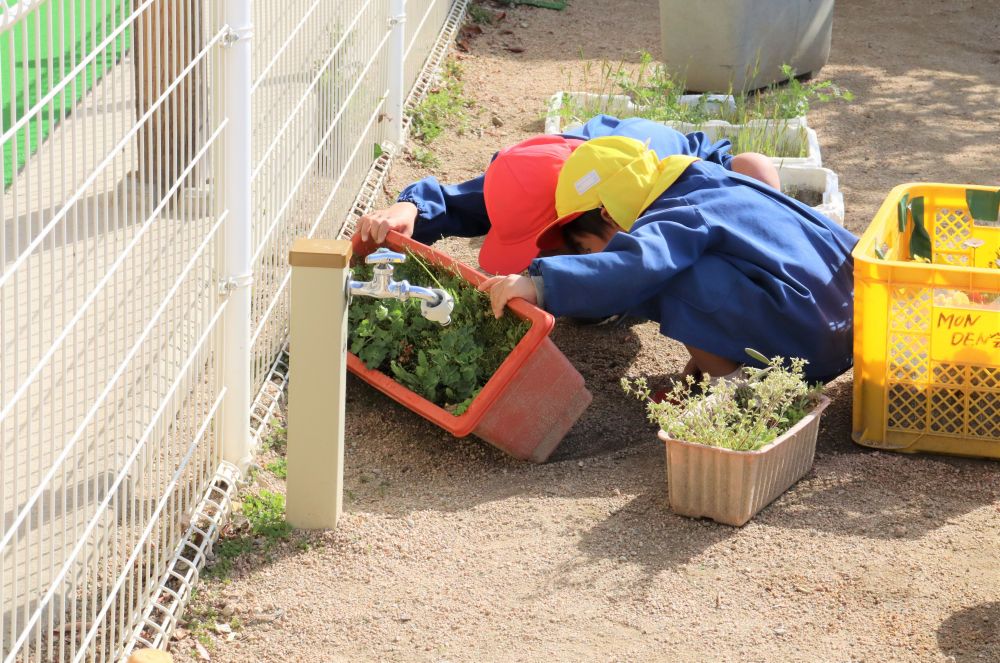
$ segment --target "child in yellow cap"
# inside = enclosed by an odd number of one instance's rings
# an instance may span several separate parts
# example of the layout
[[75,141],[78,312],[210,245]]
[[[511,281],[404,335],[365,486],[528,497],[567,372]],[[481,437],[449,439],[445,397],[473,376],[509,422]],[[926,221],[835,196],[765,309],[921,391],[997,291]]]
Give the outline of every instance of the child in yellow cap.
[[598,317],[622,312],[659,322],[662,334],[684,343],[693,357],[687,370],[724,376],[739,369],[749,346],[767,355],[806,358],[806,378],[826,382],[850,368],[852,359],[853,271],[851,252],[858,238],[813,209],[756,180],[686,154],[660,158],[637,139],[614,136],[588,140],[567,159],[558,179],[555,197],[557,217],[537,238],[541,247],[560,237],[581,253],[533,260],[527,276],[493,277],[480,287],[490,293],[495,315],[500,316],[508,299],[519,296],[559,316]]

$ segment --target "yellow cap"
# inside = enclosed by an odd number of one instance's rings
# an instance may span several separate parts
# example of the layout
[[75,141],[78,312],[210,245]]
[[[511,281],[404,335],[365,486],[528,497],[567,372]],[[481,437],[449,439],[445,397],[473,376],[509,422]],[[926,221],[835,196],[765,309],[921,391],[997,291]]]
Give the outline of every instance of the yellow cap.
[[621,228],[628,231],[641,213],[665,191],[698,158],[686,155],[674,155],[661,160],[648,145],[634,138],[618,136],[593,138],[576,149],[566,161],[560,173],[556,189],[556,211],[559,219],[547,228],[547,232],[567,223],[584,212],[603,207]]

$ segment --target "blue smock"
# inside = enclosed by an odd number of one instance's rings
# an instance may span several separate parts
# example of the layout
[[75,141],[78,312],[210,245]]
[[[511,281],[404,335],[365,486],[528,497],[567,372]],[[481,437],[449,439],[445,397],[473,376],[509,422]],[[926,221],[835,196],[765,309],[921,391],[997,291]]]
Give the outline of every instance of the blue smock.
[[751,178],[727,171],[718,164],[701,161],[693,163],[636,221],[629,233],[618,232],[602,253],[535,258],[528,273],[542,278],[544,307],[553,314],[594,318],[625,312],[659,322],[662,334],[686,344],[740,363],[754,364],[743,350],[750,347],[768,356],[799,357],[807,359],[806,379],[827,381],[846,371],[852,364],[853,266],[851,252],[858,238],[811,208]]
[[[433,176],[422,179],[406,187],[398,197],[398,202],[411,202],[418,208],[418,217],[412,238],[428,245],[446,236],[475,237],[485,235],[490,228],[483,195],[484,175],[480,176],[457,185],[443,185]],[[608,115],[598,115],[579,128],[561,135],[568,138],[578,138],[586,140],[602,136],[626,136],[649,142],[649,146],[661,158],[678,154],[690,155],[728,167],[732,159],[729,140],[710,142],[702,131],[686,135],[664,125],[640,118],[619,119]]]

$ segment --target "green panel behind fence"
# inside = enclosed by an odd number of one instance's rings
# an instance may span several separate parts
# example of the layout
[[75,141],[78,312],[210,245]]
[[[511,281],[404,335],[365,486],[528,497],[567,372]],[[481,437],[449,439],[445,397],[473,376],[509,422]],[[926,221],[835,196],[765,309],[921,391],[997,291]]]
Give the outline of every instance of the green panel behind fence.
[[[0,123],[5,134],[55,87],[68,78],[90,52],[107,39],[125,19],[131,6],[130,0],[47,0],[12,28],[0,35]],[[9,139],[3,143],[3,188],[9,187],[15,174],[50,134],[58,123],[111,68],[131,45],[131,27],[106,44],[64,88]],[[19,0],[3,0],[8,7]]]

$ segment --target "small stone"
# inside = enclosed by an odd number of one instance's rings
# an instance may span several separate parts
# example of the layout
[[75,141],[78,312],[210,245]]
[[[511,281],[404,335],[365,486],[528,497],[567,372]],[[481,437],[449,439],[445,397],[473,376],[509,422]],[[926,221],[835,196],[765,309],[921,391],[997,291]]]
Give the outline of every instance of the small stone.
[[498,115],[493,115],[491,118],[491,122],[494,127],[501,127],[505,125],[503,121]]
[[412,619],[411,615],[407,613],[401,613],[398,618],[399,622],[405,623],[411,621]]
[[785,634],[787,630],[782,626],[780,625],[776,627],[775,626],[774,631],[775,635],[781,636]]
[[578,467],[582,468],[584,465],[583,461],[578,461]]
[[907,533],[907,528],[902,525],[896,525],[892,530],[893,535],[896,537],[904,537]]
[[224,617],[231,618],[235,613],[235,609],[229,604],[225,604],[221,609],[221,613]]
[[520,22],[519,25],[519,27],[524,28],[528,28],[529,26],[530,25],[526,22]]

